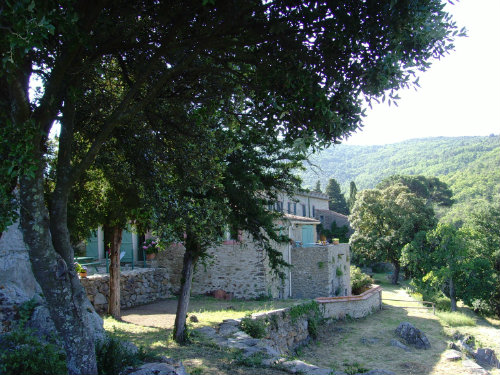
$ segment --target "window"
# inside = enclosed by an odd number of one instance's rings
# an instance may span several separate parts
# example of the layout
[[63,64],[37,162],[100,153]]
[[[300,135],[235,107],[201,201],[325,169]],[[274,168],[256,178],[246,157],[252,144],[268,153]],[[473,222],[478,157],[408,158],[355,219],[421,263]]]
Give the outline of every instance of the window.
[[306,208],[305,204],[302,204],[302,216],[306,217],[307,216],[306,212]]
[[320,217],[320,221],[323,225],[324,223],[324,217],[322,214]]
[[297,203],[294,203],[294,205],[293,214],[296,215],[297,213]]
[[291,202],[288,202],[287,205],[287,210],[288,214],[291,214]]
[[313,204],[312,209],[312,217],[315,217],[315,207]]

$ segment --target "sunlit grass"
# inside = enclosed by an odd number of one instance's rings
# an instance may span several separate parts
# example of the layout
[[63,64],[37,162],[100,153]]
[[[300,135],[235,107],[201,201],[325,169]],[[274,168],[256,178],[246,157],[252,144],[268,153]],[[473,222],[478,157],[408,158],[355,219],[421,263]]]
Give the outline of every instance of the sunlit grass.
[[450,327],[471,326],[476,326],[476,320],[469,316],[463,313],[459,312],[451,312],[439,311],[435,314]]
[[194,297],[190,303],[190,311],[189,315],[195,315],[199,321],[195,323],[190,323],[194,328],[204,326],[214,326],[226,319],[239,319],[254,313],[276,310],[292,306],[304,302],[303,300],[292,300],[248,301],[239,300],[223,301],[217,300],[211,297]]

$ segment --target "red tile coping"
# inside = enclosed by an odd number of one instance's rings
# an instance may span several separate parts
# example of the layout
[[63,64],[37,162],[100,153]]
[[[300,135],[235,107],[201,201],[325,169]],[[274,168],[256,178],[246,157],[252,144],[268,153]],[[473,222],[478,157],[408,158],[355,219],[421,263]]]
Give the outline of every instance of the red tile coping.
[[336,297],[319,297],[315,299],[318,303],[327,303],[344,302],[360,300],[364,300],[367,299],[376,292],[382,291],[382,290],[381,286],[373,284],[372,283],[372,287],[359,295],[344,296]]

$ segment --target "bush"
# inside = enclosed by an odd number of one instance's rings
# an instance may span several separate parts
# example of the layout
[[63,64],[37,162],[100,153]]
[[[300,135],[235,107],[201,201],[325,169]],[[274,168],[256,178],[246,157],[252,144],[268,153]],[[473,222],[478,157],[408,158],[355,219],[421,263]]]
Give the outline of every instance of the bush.
[[249,317],[245,317],[247,318],[243,318],[240,324],[242,330],[249,335],[254,338],[261,338],[265,337],[267,332],[266,330],[266,326],[264,321],[259,319],[253,319]]
[[38,374],[42,375],[47,374],[67,374],[66,359],[64,351],[52,343],[44,342],[33,334],[33,331],[21,327],[3,337],[0,342],[0,374],[4,375],[33,374]]
[[360,294],[366,289],[373,283],[373,279],[368,275],[362,272],[360,268],[355,266],[350,265],[350,272],[351,284],[352,294]]
[[310,317],[308,320],[308,332],[310,336],[314,339],[317,339],[318,336],[319,326],[321,323],[321,319],[317,318],[319,317],[313,316],[315,317]]
[[140,362],[139,357],[144,353],[135,353],[122,344],[121,340],[108,335],[104,340],[96,344],[96,355],[98,371],[99,375],[113,375],[118,374],[126,367],[136,365]]

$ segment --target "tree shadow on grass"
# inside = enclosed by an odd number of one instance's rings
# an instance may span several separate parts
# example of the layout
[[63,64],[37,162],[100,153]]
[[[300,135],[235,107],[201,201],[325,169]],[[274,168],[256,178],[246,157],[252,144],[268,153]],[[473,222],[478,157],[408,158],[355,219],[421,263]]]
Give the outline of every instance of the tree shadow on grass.
[[172,330],[167,329],[146,327],[115,320],[107,317],[105,327],[114,336],[122,340],[130,341],[139,347],[143,347],[148,353],[154,356],[164,356],[178,361],[182,361],[188,372],[189,373],[230,375],[255,375],[259,374],[268,375],[281,375],[286,373],[275,369],[254,367],[256,368],[251,368],[240,365],[237,360],[237,350],[220,348],[202,336],[194,334],[191,338],[191,343],[186,345],[180,346],[171,339]]

